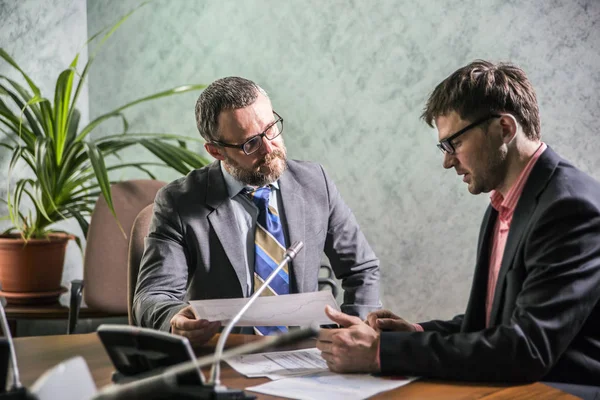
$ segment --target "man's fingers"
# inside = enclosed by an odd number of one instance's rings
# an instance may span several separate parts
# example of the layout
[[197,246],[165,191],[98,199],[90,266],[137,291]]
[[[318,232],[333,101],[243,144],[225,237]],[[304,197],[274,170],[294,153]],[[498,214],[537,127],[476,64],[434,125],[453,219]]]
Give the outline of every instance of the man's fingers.
[[377,324],[378,328],[383,329],[393,329],[398,328],[400,324],[399,325],[398,320],[394,320],[387,318],[377,319]]
[[193,343],[203,343],[211,339],[218,331],[218,327],[214,328],[213,326],[203,329],[185,332],[185,336]]
[[405,321],[401,319],[396,319],[385,318],[377,320],[377,324],[379,329],[387,330],[400,331],[414,331],[413,327]]
[[211,333],[211,336],[218,332],[221,327],[222,326],[220,321],[212,321],[214,322],[210,322],[209,321],[208,326],[204,329]]
[[178,314],[174,316],[171,322],[172,327],[179,330],[193,330],[200,329],[204,328],[208,326],[210,322],[208,320],[202,319],[197,320],[195,319],[191,319],[183,315]]
[[373,316],[377,318],[386,318],[399,319],[400,317],[396,315],[392,312],[391,311],[386,309],[381,309],[383,310],[377,310],[372,312],[368,314],[368,317]]
[[348,368],[344,368],[343,366],[343,362],[336,356],[330,353],[322,353],[322,358],[325,360],[328,367],[330,371],[338,373],[348,372]]
[[376,314],[372,313],[369,313],[366,320],[367,325],[374,329],[378,329],[377,320],[378,322],[378,317]]
[[193,343],[198,344],[206,342],[216,334],[221,326],[220,322],[211,322],[205,327],[200,329],[186,330],[173,330],[173,333],[187,338]]
[[325,308],[325,312],[328,317],[334,322],[338,324],[343,327],[347,327],[358,324],[362,324],[364,322],[360,318],[353,316],[348,315],[338,311],[327,305]]
[[332,353],[333,344],[330,342],[326,342],[318,341],[316,346],[322,353]]
[[322,329],[319,331],[318,340],[319,341],[331,342],[331,340],[332,336],[336,330],[337,329]]

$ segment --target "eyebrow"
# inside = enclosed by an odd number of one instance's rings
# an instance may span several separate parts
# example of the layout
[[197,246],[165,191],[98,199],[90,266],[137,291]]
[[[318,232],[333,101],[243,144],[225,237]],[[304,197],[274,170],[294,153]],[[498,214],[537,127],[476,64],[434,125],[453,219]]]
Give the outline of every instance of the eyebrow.
[[256,133],[244,139],[242,139],[242,143],[239,145],[242,145],[248,141],[253,139],[261,135],[265,132],[270,128],[275,125],[276,121],[281,118],[280,116],[273,111],[273,117],[275,117],[272,121],[266,124],[264,129],[263,129],[258,133]]
[[439,140],[439,143],[446,141],[449,141],[449,139],[455,136],[459,136],[469,130],[474,128],[483,123],[491,119],[495,118],[499,118],[503,115],[497,114],[491,114],[489,115],[476,120],[471,123],[466,125],[462,128],[457,131],[456,131],[447,137]]

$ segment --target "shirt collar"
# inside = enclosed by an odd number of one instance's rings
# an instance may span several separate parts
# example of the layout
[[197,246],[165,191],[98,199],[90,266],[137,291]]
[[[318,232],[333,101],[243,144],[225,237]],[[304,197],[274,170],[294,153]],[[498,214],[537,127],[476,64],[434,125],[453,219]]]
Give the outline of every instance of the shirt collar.
[[[229,198],[232,198],[239,194],[244,189],[254,190],[255,188],[245,184],[241,182],[232,176],[226,169],[223,162],[220,162],[220,166],[225,182],[228,192]],[[278,180],[270,184],[274,189],[279,189],[278,184]]]
[[512,215],[516,207],[519,198],[523,191],[526,182],[535,164],[543,152],[546,150],[547,146],[545,143],[541,143],[541,144],[522,171],[513,185],[509,190],[505,198],[499,191],[493,190],[491,193],[490,199],[492,207],[497,211],[502,214],[506,213]]

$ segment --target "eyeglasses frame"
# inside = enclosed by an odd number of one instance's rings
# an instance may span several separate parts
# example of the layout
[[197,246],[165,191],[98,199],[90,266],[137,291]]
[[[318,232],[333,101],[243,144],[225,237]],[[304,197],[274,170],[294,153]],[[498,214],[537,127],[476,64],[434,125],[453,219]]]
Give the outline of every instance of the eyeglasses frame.
[[[441,140],[437,145],[442,153],[455,154],[456,150],[451,142],[468,131],[485,122],[489,121],[490,119],[503,117],[499,114],[492,114],[477,120],[457,132],[446,138]],[[445,147],[445,143],[449,148],[453,151],[448,151]]]
[[[245,145],[249,142],[259,137],[262,139],[264,136],[267,140],[271,141],[280,136],[283,131],[283,124],[284,120],[278,113],[273,110],[273,114],[278,118],[274,122],[268,125],[266,129],[262,132],[249,138],[243,143],[238,145],[234,144],[227,143],[220,141],[213,140],[212,143],[222,147],[226,147],[239,149],[243,151],[247,155],[253,154],[257,151],[262,147],[262,140],[260,140],[259,145],[255,150],[249,153],[244,149]],[[267,132],[274,126],[278,123],[281,122],[281,129],[278,134],[271,138],[267,137]]]

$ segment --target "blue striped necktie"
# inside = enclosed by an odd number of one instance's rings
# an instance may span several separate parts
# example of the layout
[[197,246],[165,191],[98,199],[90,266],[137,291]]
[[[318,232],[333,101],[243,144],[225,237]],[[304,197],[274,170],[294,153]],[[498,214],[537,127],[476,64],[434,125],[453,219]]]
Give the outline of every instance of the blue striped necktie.
[[[265,186],[248,193],[252,200],[259,209],[259,213],[256,225],[255,238],[254,287],[256,291],[263,283],[282,260],[286,249],[286,245],[280,218],[276,210],[269,206],[269,202],[271,191],[271,186]],[[261,296],[273,296],[289,294],[289,272],[287,264],[271,282],[268,287],[264,290]],[[267,335],[287,332],[287,327],[283,326],[256,326],[255,330],[258,334]]]

